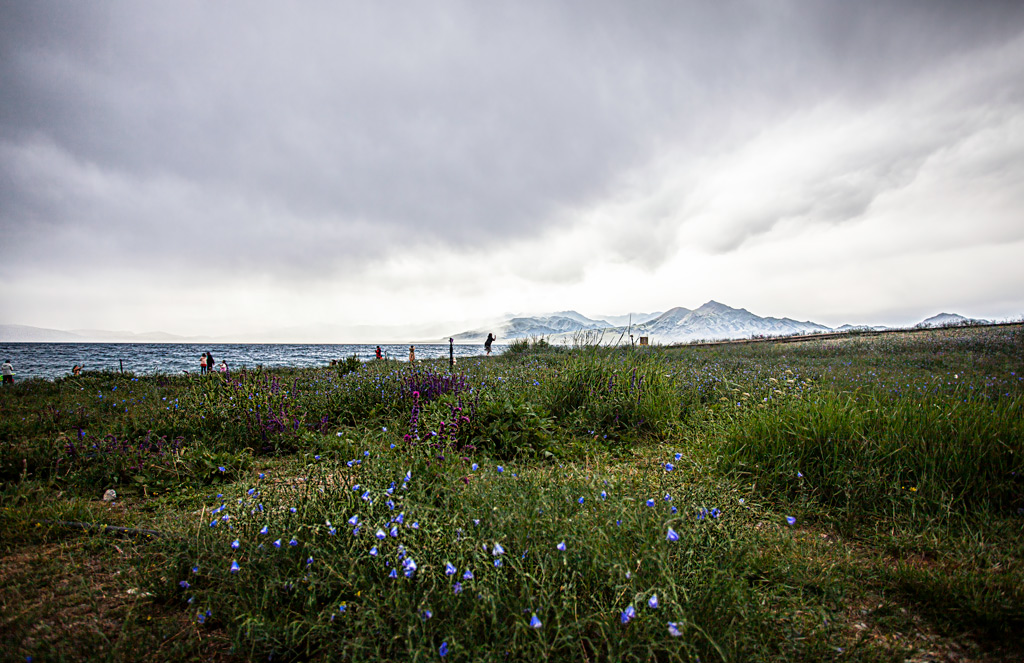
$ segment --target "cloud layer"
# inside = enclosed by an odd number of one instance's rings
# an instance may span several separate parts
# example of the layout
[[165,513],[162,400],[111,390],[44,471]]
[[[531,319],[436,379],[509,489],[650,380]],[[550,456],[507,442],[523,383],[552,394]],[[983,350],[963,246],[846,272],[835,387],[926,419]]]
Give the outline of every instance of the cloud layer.
[[[842,321],[902,322],[939,308],[990,316],[1024,313],[1021,267],[991,262],[1024,240],[1024,10],[1019,3],[831,3],[519,3],[505,7],[453,1],[405,8],[317,2],[286,8],[276,3],[16,3],[0,8],[0,230],[6,247],[0,269],[3,322],[63,327],[161,328],[181,333],[221,333],[306,324],[399,324],[574,307],[593,312],[695,306],[710,297],[765,314]],[[830,273],[829,296],[821,294],[821,273]]]

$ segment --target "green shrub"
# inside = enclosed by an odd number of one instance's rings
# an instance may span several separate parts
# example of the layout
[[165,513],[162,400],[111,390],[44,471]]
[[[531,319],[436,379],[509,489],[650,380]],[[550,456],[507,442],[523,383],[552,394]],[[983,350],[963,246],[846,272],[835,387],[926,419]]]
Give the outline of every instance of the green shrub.
[[995,401],[963,399],[940,396],[886,400],[872,395],[859,400],[853,396],[828,391],[804,398],[793,398],[778,406],[756,410],[733,422],[721,451],[725,468],[753,477],[761,489],[788,497],[813,496],[825,504],[876,513],[902,507],[932,512],[977,507],[1001,509],[1024,507],[1024,420],[1021,415],[1024,399],[1018,396]]
[[465,430],[465,441],[495,457],[507,460],[519,456],[551,455],[550,451],[553,423],[541,407],[533,404],[525,399],[520,392],[483,396],[473,404]]
[[546,383],[543,401],[549,411],[566,425],[578,432],[627,435],[661,434],[671,422],[679,420],[679,398],[663,363],[649,352],[621,351],[597,348],[576,351],[566,359],[555,377]]

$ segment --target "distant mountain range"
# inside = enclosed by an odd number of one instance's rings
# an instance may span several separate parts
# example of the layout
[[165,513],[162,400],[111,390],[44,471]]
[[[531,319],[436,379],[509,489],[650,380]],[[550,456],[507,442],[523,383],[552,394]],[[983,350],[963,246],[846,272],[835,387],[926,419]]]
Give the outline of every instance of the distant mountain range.
[[[571,343],[575,337],[586,335],[586,342],[613,343],[630,333],[635,339],[646,335],[652,344],[670,344],[706,340],[722,340],[769,336],[782,336],[836,331],[883,330],[884,326],[844,325],[835,329],[809,321],[799,321],[788,318],[760,317],[742,308],[733,308],[715,301],[709,301],[695,310],[677,307],[664,312],[625,314],[592,319],[572,310],[534,316],[513,316],[489,328],[467,331],[453,336],[460,343],[481,343],[489,332],[495,333],[500,345],[515,339],[544,337],[551,343]],[[135,333],[126,331],[80,330],[65,331],[20,325],[0,324],[0,342],[54,342],[75,343],[104,342],[166,343],[216,342],[332,342],[302,338],[313,332],[304,328],[278,331],[273,339],[264,334],[258,339],[251,334],[220,338],[186,337],[160,332]],[[941,313],[916,324],[918,328],[985,323],[989,321],[967,318],[959,314]],[[320,329],[315,336],[319,339],[334,337],[333,330],[341,338],[361,329],[360,335],[373,336],[372,327],[338,328],[332,330]],[[448,342],[446,338],[434,342]]]
[[127,331],[94,330],[84,329],[68,331],[11,324],[0,324],[0,342],[54,342],[77,343],[118,343],[122,342],[143,343],[187,343],[196,339],[179,336],[159,331],[138,333]]
[[[478,342],[485,338],[488,332],[495,333],[501,343],[520,338],[546,337],[549,342],[571,342],[576,336],[599,337],[602,342],[614,342],[626,333],[636,338],[647,336],[651,343],[665,344],[684,343],[702,340],[722,340],[859,330],[885,330],[885,326],[847,325],[834,329],[811,321],[799,321],[788,318],[761,317],[741,308],[737,309],[712,300],[693,310],[682,307],[676,307],[662,313],[635,313],[624,316],[607,316],[597,320],[588,318],[574,311],[567,311],[531,317],[513,317],[491,329],[480,329],[464,332],[455,336],[458,342]],[[982,320],[972,320],[960,315],[943,313],[921,322],[916,327],[943,326],[987,322]]]

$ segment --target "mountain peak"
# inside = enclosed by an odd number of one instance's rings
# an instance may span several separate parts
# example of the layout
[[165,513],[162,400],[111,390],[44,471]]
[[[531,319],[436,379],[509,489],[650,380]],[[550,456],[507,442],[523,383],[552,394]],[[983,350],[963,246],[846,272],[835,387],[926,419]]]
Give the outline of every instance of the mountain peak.
[[710,300],[695,310],[708,312],[713,311],[724,311],[728,310],[732,311],[737,310],[744,310],[742,309],[735,309],[729,306],[713,300]]

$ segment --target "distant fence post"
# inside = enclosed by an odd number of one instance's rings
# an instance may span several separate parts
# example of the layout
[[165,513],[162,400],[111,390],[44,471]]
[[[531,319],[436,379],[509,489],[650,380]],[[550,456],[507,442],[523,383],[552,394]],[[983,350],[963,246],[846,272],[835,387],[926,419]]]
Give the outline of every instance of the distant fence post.
[[119,359],[120,371],[120,372],[123,376],[124,371],[123,368],[123,359]]
[[451,336],[449,340],[450,346],[450,366],[453,367],[455,362],[454,361],[454,341]]

